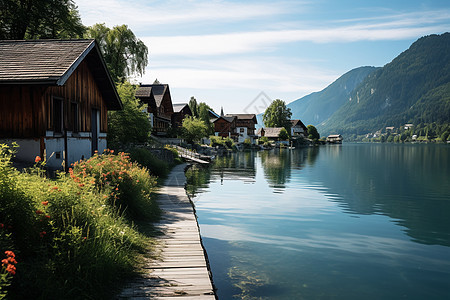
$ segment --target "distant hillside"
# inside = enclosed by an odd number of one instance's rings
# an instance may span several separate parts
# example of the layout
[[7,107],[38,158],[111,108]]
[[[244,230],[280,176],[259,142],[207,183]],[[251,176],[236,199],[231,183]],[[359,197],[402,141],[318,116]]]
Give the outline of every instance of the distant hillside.
[[373,67],[360,67],[347,72],[323,90],[319,92],[315,92],[292,102],[287,105],[293,114],[291,119],[301,119],[305,125],[318,125],[327,119],[343,105],[347,102],[352,92],[366,77],[378,68]]
[[450,122],[450,32],[440,35],[432,35],[421,38],[412,44],[410,48],[402,53],[390,63],[370,74],[346,99],[345,103],[328,119],[322,122],[317,128],[322,135],[333,133],[340,133],[345,135],[362,134],[379,130],[389,126],[398,127],[406,123],[418,124],[431,123],[443,124]]

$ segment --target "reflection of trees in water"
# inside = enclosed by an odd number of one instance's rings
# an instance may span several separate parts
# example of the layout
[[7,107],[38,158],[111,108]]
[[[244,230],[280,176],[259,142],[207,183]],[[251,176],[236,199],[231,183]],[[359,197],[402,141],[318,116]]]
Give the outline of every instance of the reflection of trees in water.
[[319,152],[319,147],[309,147],[307,148],[302,148],[294,150],[282,149],[276,149],[269,151],[264,151],[259,154],[264,171],[265,177],[268,181],[271,187],[284,189],[291,178],[291,169],[303,169],[306,163],[313,165]]
[[193,165],[185,172],[186,178],[186,191],[188,195],[191,199],[195,197],[199,192],[203,188],[208,187],[210,180],[210,176],[211,170],[209,167],[205,167]]
[[232,153],[228,155],[217,158],[214,163],[213,167],[212,178],[214,179],[218,178],[222,181],[225,179],[240,180],[253,182],[256,174],[255,166],[255,162],[256,152],[242,152]]
[[438,244],[450,246],[450,222],[447,215],[450,210],[450,155],[450,148],[431,145],[349,145],[338,151],[332,147],[320,150],[328,153],[326,166],[316,174],[332,194],[338,194],[334,201],[341,203],[345,210],[351,213],[364,214],[383,214],[395,219],[397,224],[406,227],[406,233],[418,242],[428,244]]

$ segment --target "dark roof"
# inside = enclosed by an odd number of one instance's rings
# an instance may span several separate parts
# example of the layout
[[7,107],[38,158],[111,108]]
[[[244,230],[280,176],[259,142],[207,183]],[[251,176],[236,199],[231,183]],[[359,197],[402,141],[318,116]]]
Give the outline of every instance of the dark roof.
[[122,108],[122,104],[110,76],[98,47],[93,39],[87,40],[16,40],[0,41],[0,84],[30,84],[53,85],[63,86],[82,61],[86,61],[94,77],[108,108],[112,110]]
[[290,120],[293,128],[295,126],[300,126],[306,129],[306,126],[304,124],[301,120]]
[[140,97],[149,97],[150,91],[153,95],[157,106],[160,107],[165,94],[170,93],[168,84],[145,84],[139,86],[136,92],[136,97],[139,97],[138,95],[144,95]]
[[256,123],[255,124],[257,123],[257,119],[255,114],[227,114],[224,116],[229,117],[235,117],[239,120],[252,120]]
[[152,87],[150,86],[141,86],[139,87],[138,87],[135,93],[135,96],[139,98],[146,97],[151,97],[153,96],[152,91]]
[[173,107],[174,113],[178,113],[182,111],[187,105],[188,107],[188,104],[186,103],[182,103],[178,104],[173,104]]
[[213,123],[219,120],[219,119],[223,119],[228,122],[231,123],[233,122],[235,118],[234,116],[230,117],[224,116],[219,116],[218,118],[212,121]]

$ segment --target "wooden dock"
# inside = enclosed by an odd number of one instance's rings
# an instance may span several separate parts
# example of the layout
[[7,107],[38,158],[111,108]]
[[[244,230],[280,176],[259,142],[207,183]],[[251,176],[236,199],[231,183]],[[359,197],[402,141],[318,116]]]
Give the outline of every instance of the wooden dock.
[[186,194],[184,187],[186,179],[184,173],[185,164],[174,167],[163,187],[158,193],[158,202],[163,212],[160,222],[155,225],[157,229],[164,233],[158,239],[158,259],[149,261],[145,268],[148,272],[140,278],[130,282],[118,297],[118,299],[130,299],[134,300],[153,299],[175,299],[186,300],[190,299],[215,300],[216,296],[204,249],[202,245],[199,229],[194,209]]

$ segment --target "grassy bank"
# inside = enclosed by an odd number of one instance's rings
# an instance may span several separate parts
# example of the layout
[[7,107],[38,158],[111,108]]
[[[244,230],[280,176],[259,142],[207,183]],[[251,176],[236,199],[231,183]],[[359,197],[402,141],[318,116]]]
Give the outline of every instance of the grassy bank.
[[102,299],[109,298],[116,292],[114,288],[124,279],[135,274],[143,253],[151,242],[150,238],[139,231],[135,221],[151,221],[158,218],[159,211],[151,195],[156,186],[156,177],[149,174],[148,170],[131,161],[125,153],[116,154],[110,151],[75,164],[68,174],[62,173],[55,179],[49,179],[44,174],[42,161],[37,156],[35,166],[26,172],[20,172],[11,166],[13,151],[4,145],[0,145],[0,256],[2,260],[0,283],[0,298],[15,299]]

